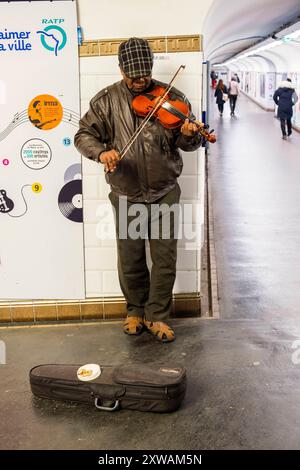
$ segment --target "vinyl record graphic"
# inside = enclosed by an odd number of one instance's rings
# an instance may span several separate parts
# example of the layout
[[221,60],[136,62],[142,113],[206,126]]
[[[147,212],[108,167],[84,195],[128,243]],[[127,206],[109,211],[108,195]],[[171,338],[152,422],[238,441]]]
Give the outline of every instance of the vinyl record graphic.
[[63,186],[59,194],[58,199],[58,205],[60,210],[64,217],[74,222],[83,222],[82,196],[82,180],[78,179],[70,181]]
[[79,164],[74,164],[68,167],[66,171],[65,170],[64,179],[65,183],[67,183],[69,181],[76,179],[80,179],[82,178],[81,173],[81,164],[77,163]]

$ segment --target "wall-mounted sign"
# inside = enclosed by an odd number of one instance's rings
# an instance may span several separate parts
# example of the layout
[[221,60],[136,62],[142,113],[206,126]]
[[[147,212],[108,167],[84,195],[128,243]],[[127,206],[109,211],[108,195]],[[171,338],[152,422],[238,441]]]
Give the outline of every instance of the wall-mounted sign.
[[80,299],[85,297],[81,164],[81,158],[74,146],[74,136],[78,128],[79,114],[79,80],[76,1],[56,1],[13,2],[0,2],[0,59],[1,63],[0,106],[0,299]]

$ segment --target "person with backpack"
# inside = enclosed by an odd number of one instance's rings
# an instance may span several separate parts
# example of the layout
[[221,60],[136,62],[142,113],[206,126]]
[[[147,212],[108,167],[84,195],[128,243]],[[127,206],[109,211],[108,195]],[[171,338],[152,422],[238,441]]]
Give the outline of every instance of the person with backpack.
[[277,115],[280,120],[282,133],[282,139],[286,140],[292,133],[292,126],[293,106],[297,103],[298,97],[292,84],[289,78],[287,80],[282,82],[279,87],[275,92],[273,97],[274,101],[278,107]]

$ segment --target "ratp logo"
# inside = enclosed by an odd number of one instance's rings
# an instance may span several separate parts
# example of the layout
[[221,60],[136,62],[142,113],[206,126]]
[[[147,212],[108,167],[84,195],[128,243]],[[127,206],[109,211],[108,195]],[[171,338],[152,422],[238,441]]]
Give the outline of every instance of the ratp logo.
[[5,365],[6,363],[6,346],[4,342],[5,341],[0,340],[0,365]]
[[44,24],[49,24],[42,30],[37,31],[37,34],[40,34],[41,42],[44,48],[52,52],[57,56],[58,55],[58,51],[62,50],[65,46],[67,42],[67,35],[65,31],[62,27],[57,25],[57,23],[63,23],[64,19],[61,18],[59,19],[43,19],[42,22]]

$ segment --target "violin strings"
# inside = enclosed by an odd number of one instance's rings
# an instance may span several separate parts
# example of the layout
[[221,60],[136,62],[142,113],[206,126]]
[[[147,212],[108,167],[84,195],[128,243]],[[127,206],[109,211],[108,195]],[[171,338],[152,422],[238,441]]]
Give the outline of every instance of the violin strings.
[[199,126],[196,119],[190,118],[186,116],[179,110],[168,102],[164,102],[161,107],[166,110],[170,112],[177,117],[181,118],[182,120],[185,119],[189,119],[190,122],[196,124],[198,128],[199,133],[206,138],[208,137],[209,133],[207,132]]
[[161,96],[159,100],[154,107],[151,112],[147,115],[139,126],[135,131],[127,143],[122,150],[120,154],[120,159],[122,159],[126,154],[133,144],[144,128],[148,122],[162,103],[169,92],[179,73],[185,66],[181,65],[170,82],[166,89],[164,94]]
[[162,102],[169,91],[168,87],[165,92],[154,107],[151,112],[147,115],[139,126],[135,131],[121,152],[120,159],[122,159],[133,144],[146,125]]
[[121,158],[123,158],[136,139],[143,129],[147,123],[151,118],[166,96],[170,90],[176,78],[180,71],[185,66],[180,66],[173,78],[167,87],[164,94],[162,96],[152,110],[145,118],[140,125],[133,134],[121,152]]

